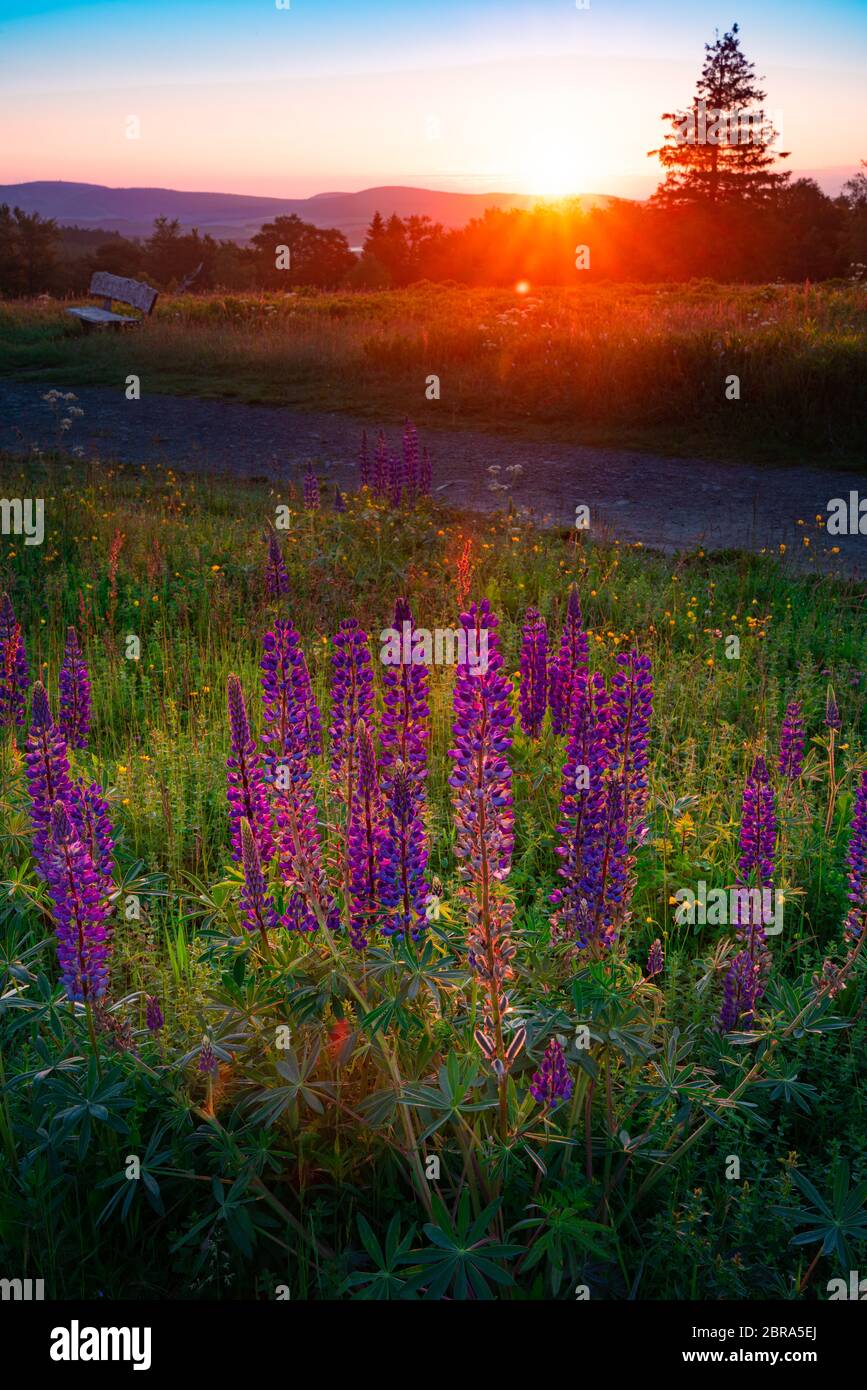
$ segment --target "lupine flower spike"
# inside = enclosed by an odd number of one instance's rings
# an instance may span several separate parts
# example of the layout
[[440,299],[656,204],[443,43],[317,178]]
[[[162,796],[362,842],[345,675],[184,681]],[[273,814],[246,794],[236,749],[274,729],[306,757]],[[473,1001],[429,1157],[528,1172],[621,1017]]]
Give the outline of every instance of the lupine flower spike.
[[46,691],[41,682],[36,682],[33,695],[30,732],[26,746],[25,757],[31,802],[31,817],[34,829],[32,845],[37,866],[44,872],[44,853],[49,834],[52,808],[56,800],[68,805],[72,798],[66,742],[54,723]]
[[587,672],[588,640],[583,628],[583,619],[577,587],[573,585],[569,593],[566,616],[558,654],[551,666],[549,696],[552,719],[552,728],[555,735],[570,734],[572,725],[572,706],[581,676]]
[[266,591],[269,599],[276,600],[288,594],[289,590],[289,580],[288,573],[277,534],[273,527],[269,525],[267,529],[268,561],[266,572]]
[[312,512],[318,511],[320,507],[320,487],[318,478],[311,464],[308,464],[304,478],[303,490],[305,510]]
[[45,874],[53,906],[61,974],[68,997],[71,1001],[92,1002],[101,999],[107,986],[111,931],[107,923],[109,908],[102,894],[98,877],[90,857],[80,839],[64,803],[58,799],[53,804],[45,853]]
[[779,753],[779,774],[790,782],[795,782],[800,778],[803,766],[804,736],[804,726],[800,703],[796,701],[788,702],[781,730]]
[[261,759],[251,735],[242,688],[236,674],[228,677],[228,705],[231,745],[231,752],[226,761],[230,832],[234,860],[241,861],[242,850],[240,821],[246,817],[250,824],[262,860],[268,862],[274,854],[273,830]]
[[89,674],[81,653],[75,629],[71,626],[68,630],[64,659],[60,670],[59,683],[60,696],[58,726],[69,748],[86,749],[91,719],[91,696]]
[[546,1049],[540,1068],[533,1075],[530,1087],[531,1094],[537,1102],[548,1110],[570,1099],[573,1089],[573,1083],[568,1071],[562,1046],[556,1038],[551,1038]]
[[856,793],[847,859],[848,872],[848,898],[851,905],[845,923],[846,940],[853,942],[859,941],[867,924],[867,772],[862,772]]
[[739,886],[748,891],[741,894],[737,935],[743,944],[731,965],[725,982],[720,1024],[722,1031],[730,1031],[738,1027],[749,1028],[753,1021],[756,1005],[764,993],[765,981],[770,965],[770,955],[766,943],[766,914],[764,898],[767,893],[773,894],[773,880],[777,825],[774,797],[764,758],[758,756],[745,783],[740,838]]
[[475,633],[477,651],[483,650],[482,633],[487,633],[488,660],[485,671],[466,662],[458,665],[454,690],[453,746],[449,755],[455,763],[449,781],[452,788],[456,831],[455,851],[463,884],[459,894],[467,916],[468,958],[482,985],[481,1020],[474,1036],[498,1078],[501,1131],[507,1130],[506,1086],[508,1073],[525,1040],[525,1029],[518,1025],[509,1037],[506,1027],[511,1006],[505,989],[513,973],[511,962],[516,951],[511,936],[512,905],[502,887],[511,867],[514,838],[510,766],[507,757],[512,741],[511,685],[502,673],[503,658],[499,648],[496,619],[486,598],[461,615],[461,625],[468,634]]
[[546,623],[534,606],[527,609],[523,628],[520,667],[519,707],[522,731],[528,737],[535,740],[540,737],[548,701],[548,637]]
[[656,975],[661,973],[664,967],[664,956],[662,944],[660,939],[656,938],[652,944],[649,951],[646,967],[646,974],[648,978],[652,978]]
[[240,898],[239,910],[242,923],[249,932],[259,931],[267,953],[271,954],[268,933],[278,926],[278,917],[267,887],[256,842],[248,818],[242,817],[240,823],[244,885]]
[[368,945],[369,935],[380,916],[380,874],[383,831],[383,810],[372,741],[364,720],[360,720],[357,727],[356,753],[358,770],[354,788],[348,832],[349,898],[349,933],[352,946],[359,951]]

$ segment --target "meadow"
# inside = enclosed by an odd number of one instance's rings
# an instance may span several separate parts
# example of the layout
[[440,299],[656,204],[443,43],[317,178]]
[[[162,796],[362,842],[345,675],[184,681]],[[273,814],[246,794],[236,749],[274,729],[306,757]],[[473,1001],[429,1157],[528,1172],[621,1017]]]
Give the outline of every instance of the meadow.
[[[492,290],[423,283],[406,289],[371,292],[163,296],[148,324],[130,334],[85,333],[56,300],[0,303],[0,372],[65,388],[96,383],[122,388],[129,373],[140,375],[143,389],[358,413],[375,421],[402,421],[408,411],[424,430],[470,426],[525,437],[771,463],[816,462],[864,467],[867,289],[857,281],[741,286],[702,281],[678,285],[589,284],[581,289]],[[726,378],[740,377],[740,400],[726,399]],[[439,377],[439,399],[428,399],[426,383],[431,373]]]
[[[62,453],[0,463],[3,495],[45,497],[45,544],[2,539],[0,836],[0,1252],[4,1269],[45,1279],[50,1297],[485,1299],[817,1299],[866,1260],[864,927],[867,904],[867,669],[862,591],[853,581],[792,569],[787,556],[662,554],[541,529],[521,515],[466,516],[435,503],[419,483],[411,437],[407,474],[365,463],[365,487],[336,498],[310,475],[299,491],[72,460]],[[279,346],[336,374],[350,343],[385,389],[422,352],[412,330],[396,341],[387,297],[270,306],[278,327],[260,328],[269,305],[188,303],[134,340],[138,351],[219,386],[217,359],[230,340],[277,392]],[[487,630],[489,668],[383,664],[381,635],[409,613],[416,629]],[[682,918],[682,889],[770,886],[784,929]],[[798,324],[800,291],[773,292],[775,309],[812,364],[851,352],[842,326],[856,292],[823,293],[814,330]],[[514,401],[522,308],[512,308],[506,359],[470,352],[471,328],[439,326],[452,361]],[[74,347],[97,379],[127,340],[94,338]],[[4,313],[42,354],[57,314]],[[747,300],[715,306],[734,335]],[[698,333],[682,307],[684,351],[699,352]],[[822,518],[807,519],[804,544],[821,542]],[[561,371],[560,391],[582,379]]]

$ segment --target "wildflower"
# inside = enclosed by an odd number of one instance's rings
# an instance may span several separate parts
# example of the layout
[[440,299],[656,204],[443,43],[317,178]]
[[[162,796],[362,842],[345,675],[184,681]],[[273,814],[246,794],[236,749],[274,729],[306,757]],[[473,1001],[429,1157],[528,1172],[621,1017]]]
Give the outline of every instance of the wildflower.
[[850,942],[859,940],[867,920],[867,772],[862,772],[856,792],[847,859],[850,909],[845,922],[845,935]]
[[33,696],[30,733],[26,745],[25,757],[31,802],[31,819],[34,827],[33,852],[38,868],[43,869],[43,857],[50,829],[52,807],[57,800],[68,804],[72,795],[66,744],[64,738],[54,723],[46,691],[41,682],[36,682]]
[[826,706],[825,723],[829,730],[839,731],[842,723],[839,709],[833,688],[829,685],[827,690],[826,699]]
[[511,685],[502,674],[503,660],[496,631],[497,621],[486,598],[459,617],[463,628],[479,637],[483,629],[488,635],[488,663],[484,672],[465,663],[458,664],[454,689],[453,746],[449,754],[455,763],[449,782],[452,787],[456,834],[454,850],[463,880],[460,895],[467,913],[469,962],[482,983],[481,1018],[475,1036],[499,1081],[501,1127],[506,1125],[505,1078],[524,1041],[524,1028],[517,1028],[508,1044],[504,1024],[510,1007],[505,987],[513,972],[511,964],[516,949],[510,937],[512,905],[501,888],[511,868],[514,837],[510,768],[507,757],[512,741]]
[[662,972],[664,965],[664,955],[662,945],[660,939],[656,938],[652,944],[649,951],[646,967],[647,978],[651,978]]
[[548,1044],[540,1067],[533,1075],[530,1087],[531,1094],[538,1104],[548,1107],[553,1107],[562,1102],[568,1101],[572,1094],[573,1084],[567,1068],[562,1046],[556,1038],[552,1038]]
[[113,856],[114,850],[114,834],[109,815],[109,809],[101,785],[95,781],[88,784],[80,779],[73,788],[69,806],[70,813],[78,834],[82,841],[101,880],[103,892],[107,894],[112,891],[114,870]]
[[557,735],[570,732],[572,724],[571,710],[579,674],[587,671],[588,636],[583,630],[583,619],[577,587],[573,585],[570,590],[565,621],[558,654],[551,667],[549,695],[553,732]]
[[641,817],[648,798],[648,753],[650,720],[652,707],[651,659],[632,650],[616,655],[616,669],[611,685],[611,716],[610,733],[616,749],[623,782],[627,824],[630,835],[639,834]]
[[305,474],[303,484],[304,505],[306,510],[311,512],[320,510],[320,488],[318,478],[311,464],[308,464]]
[[249,821],[245,816],[240,819],[240,831],[244,885],[240,898],[239,909],[242,922],[248,931],[259,931],[266,945],[268,941],[268,931],[278,926],[278,919],[271,896],[268,892],[257,846]]
[[80,749],[86,748],[91,719],[91,694],[88,670],[82,657],[75,628],[70,626],[68,630],[64,659],[60,670],[59,683],[60,696],[58,726],[69,747]]
[[353,776],[355,730],[359,719],[369,721],[373,711],[373,677],[367,636],[354,618],[343,621],[333,640],[332,669],[332,701],[330,739],[331,759],[330,768],[332,783],[347,809],[351,801]]
[[791,781],[796,781],[802,774],[804,742],[804,726],[799,701],[788,702],[781,730],[779,752],[779,773]]
[[373,744],[366,723],[361,718],[358,722],[356,737],[357,775],[354,787],[347,835],[349,932],[352,946],[358,951],[368,944],[367,934],[379,915],[380,866],[383,812]]
[[203,1036],[197,1067],[198,1071],[203,1074],[210,1077],[217,1073],[218,1069],[218,1063],[210,1040],[207,1036]]
[[428,855],[424,827],[418,808],[414,805],[409,774],[404,764],[398,762],[391,779],[385,814],[385,821],[379,847],[380,899],[387,916],[382,928],[385,935],[410,935],[416,941],[426,926],[426,906],[430,890],[426,877]]
[[752,906],[749,894],[738,903],[738,936],[745,946],[732,961],[725,983],[723,1004],[720,1016],[720,1028],[727,1032],[739,1024],[749,1027],[752,1022],[756,1004],[764,994],[764,981],[770,967],[770,955],[766,943],[763,891],[772,889],[777,825],[774,798],[764,757],[757,757],[744,786],[740,838],[739,885],[759,895],[759,908]]
[[319,755],[322,751],[321,715],[314,696],[306,660],[298,633],[290,621],[279,619],[263,638],[263,656],[260,664],[262,690],[264,729],[261,740],[272,748],[265,761],[272,779],[274,766],[297,738],[301,738],[309,755]]
[[164,1025],[164,1019],[161,1007],[159,1001],[156,996],[150,995],[146,995],[146,1025],[149,1031],[154,1032],[160,1031]]
[[44,859],[44,870],[53,906],[61,975],[69,1000],[82,1002],[98,1000],[104,995],[107,985],[111,930],[105,923],[110,909],[104,897],[91,859],[80,839],[64,802],[56,799],[51,809]]
[[276,600],[289,593],[289,580],[288,573],[276,532],[273,527],[269,524],[266,531],[268,548],[268,559],[265,578],[266,590],[269,599]]
[[548,690],[548,637],[546,624],[535,607],[528,607],[523,629],[520,662],[521,679],[519,693],[519,706],[522,731],[530,738],[539,739],[547,706]]
[[274,853],[272,826],[261,760],[251,736],[243,693],[238,677],[232,674],[228,679],[228,705],[231,743],[231,752],[226,762],[230,831],[234,860],[241,861],[242,849],[240,822],[245,816],[250,823],[261,858],[269,861]]
[[0,601],[0,730],[24,723],[26,694],[30,680],[29,667],[20,626],[16,620],[11,600],[5,593]]

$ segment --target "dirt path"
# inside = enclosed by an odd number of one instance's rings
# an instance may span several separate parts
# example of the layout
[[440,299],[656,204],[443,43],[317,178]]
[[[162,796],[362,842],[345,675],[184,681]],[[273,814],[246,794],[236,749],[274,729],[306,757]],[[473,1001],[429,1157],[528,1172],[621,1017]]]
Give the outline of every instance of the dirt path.
[[[815,563],[863,573],[867,556],[867,536],[825,537],[815,529],[815,515],[826,515],[830,498],[847,497],[852,488],[867,496],[867,478],[800,465],[775,470],[662,457],[644,453],[522,441],[477,432],[443,430],[426,435],[439,496],[456,505],[484,510],[503,505],[503,497],[488,490],[488,467],[521,464],[523,472],[513,491],[513,501],[554,524],[571,525],[577,504],[589,505],[591,531],[607,530],[621,538],[668,550],[777,547],[786,542],[790,554],[815,556]],[[298,479],[309,459],[315,459],[321,478],[354,488],[357,454],[363,429],[376,436],[368,421],[350,415],[151,394],[136,402],[126,401],[123,392],[104,388],[66,388],[58,381],[57,389],[74,389],[83,413],[65,439],[105,459],[167,464],[179,471],[218,473],[247,478]],[[54,438],[54,421],[42,398],[48,386],[0,379],[0,449],[29,450],[32,443],[49,448]],[[389,444],[397,449],[401,430],[392,426],[385,431]],[[802,545],[805,533],[812,537],[809,550]],[[831,544],[840,546],[839,556],[830,556]]]

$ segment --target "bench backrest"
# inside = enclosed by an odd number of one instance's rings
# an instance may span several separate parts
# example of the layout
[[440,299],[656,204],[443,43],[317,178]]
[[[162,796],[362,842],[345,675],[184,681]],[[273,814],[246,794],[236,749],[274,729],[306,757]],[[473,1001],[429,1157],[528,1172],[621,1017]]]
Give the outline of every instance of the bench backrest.
[[92,276],[89,293],[93,296],[101,296],[108,301],[115,300],[140,310],[146,315],[150,314],[158,297],[158,291],[143,283],[130,279],[119,277],[103,271],[97,271]]

